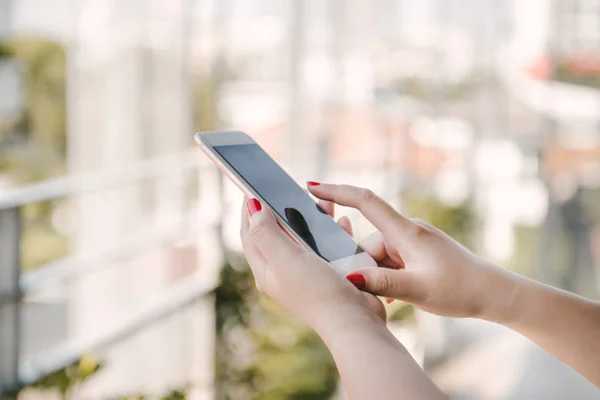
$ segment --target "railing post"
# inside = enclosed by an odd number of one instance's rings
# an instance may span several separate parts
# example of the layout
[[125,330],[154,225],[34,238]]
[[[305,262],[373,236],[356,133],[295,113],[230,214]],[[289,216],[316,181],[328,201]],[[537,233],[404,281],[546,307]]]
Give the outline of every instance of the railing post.
[[17,387],[19,382],[18,369],[19,362],[20,320],[20,304],[21,300],[19,290],[20,260],[20,232],[19,207],[0,210],[0,299],[5,299],[0,301],[0,397],[5,390]]

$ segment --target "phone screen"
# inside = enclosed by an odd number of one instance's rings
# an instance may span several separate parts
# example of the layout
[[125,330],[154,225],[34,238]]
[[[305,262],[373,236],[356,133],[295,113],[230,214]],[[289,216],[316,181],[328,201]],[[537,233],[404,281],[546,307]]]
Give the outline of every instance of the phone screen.
[[323,210],[317,204],[258,144],[237,144],[213,147],[229,166],[234,169],[241,178],[261,196],[268,204],[305,242],[314,252],[327,261],[333,261],[364,252],[361,247]]

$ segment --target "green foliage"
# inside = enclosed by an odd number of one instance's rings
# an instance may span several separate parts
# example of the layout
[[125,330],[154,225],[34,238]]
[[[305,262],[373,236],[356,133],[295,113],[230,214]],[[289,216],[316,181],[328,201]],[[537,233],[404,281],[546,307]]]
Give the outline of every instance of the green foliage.
[[21,242],[21,262],[22,270],[26,271],[34,269],[39,266],[65,256],[68,252],[68,238],[46,224],[42,223],[34,223],[26,228],[26,232]]
[[20,183],[35,182],[40,181],[62,174],[64,170],[65,156],[52,151],[38,143],[33,141],[21,142],[1,152],[0,153],[0,173],[7,173],[15,182]]
[[59,43],[36,37],[22,37],[0,46],[0,53],[7,54],[8,50],[11,57],[20,62],[22,67],[26,101],[20,120],[10,130],[21,135],[25,140],[16,141],[9,147],[0,152],[0,171],[8,174],[19,183],[46,179],[61,173],[64,169],[66,154],[66,58],[64,49]]
[[[61,399],[73,399],[77,398],[76,390],[87,381],[95,376],[105,365],[93,355],[89,354],[81,357],[81,359],[64,368],[56,371],[40,379],[31,385],[18,389],[17,391],[7,395],[11,399],[17,399],[20,393],[24,391],[36,391],[40,393],[51,393],[59,395]],[[182,389],[174,389],[159,398],[161,400],[186,400],[188,389],[184,388]],[[143,400],[157,398],[141,394],[133,394],[119,397],[113,400]]]
[[7,43],[0,42],[0,60],[4,58],[12,58],[14,54],[14,52],[11,45]]
[[600,89],[600,75],[597,71],[588,73],[574,73],[569,67],[564,64],[560,64],[556,70],[556,80],[562,82],[599,89]]
[[[26,103],[20,121],[8,130],[20,135],[20,139],[5,145],[0,154],[0,174],[5,174],[18,183],[34,182],[43,180],[62,174],[65,168],[66,156],[66,60],[64,48],[59,43],[36,37],[22,37],[0,45],[0,58],[9,55],[20,63],[22,69]],[[67,241],[65,237],[54,230],[49,220],[55,204],[47,203],[29,205],[23,208],[24,219],[22,249],[23,269],[30,269],[48,261],[64,256],[67,251]]]
[[22,37],[14,40],[11,44],[14,54],[14,58],[22,62],[24,69],[24,79],[26,90],[26,105],[21,126],[21,130],[27,133],[31,141],[40,146],[50,153],[61,154],[64,162],[66,143],[66,57],[64,48],[59,43],[36,37]]
[[[183,400],[187,399],[187,395],[188,389],[175,389],[170,391],[166,394],[159,397],[158,400]],[[136,395],[132,395],[122,396],[112,400],[146,400],[153,399],[157,398],[141,394]]]
[[66,399],[69,392],[75,387],[81,384],[92,377],[102,368],[102,364],[92,355],[85,355],[78,361],[67,367],[57,371],[41,379],[31,386],[38,389],[57,391],[61,394],[62,398]]
[[221,400],[228,399],[267,399],[271,400],[298,399],[329,399],[336,389],[338,378],[337,369],[327,349],[314,332],[303,324],[290,317],[271,301],[257,292],[251,273],[245,262],[238,256],[232,256],[233,265],[225,265],[222,270],[221,283],[216,292],[217,330],[217,398]]
[[103,365],[94,355],[89,354],[83,356],[77,361],[66,367],[51,373],[32,384],[18,389],[10,394],[4,394],[3,399],[17,399],[20,393],[33,390],[34,391],[58,394],[61,399],[68,399],[73,397],[73,391],[82,384],[91,378],[102,369]]
[[185,390],[176,390],[178,389],[170,391],[167,395],[166,395],[160,398],[162,399],[159,400],[184,400],[187,398],[187,394]]

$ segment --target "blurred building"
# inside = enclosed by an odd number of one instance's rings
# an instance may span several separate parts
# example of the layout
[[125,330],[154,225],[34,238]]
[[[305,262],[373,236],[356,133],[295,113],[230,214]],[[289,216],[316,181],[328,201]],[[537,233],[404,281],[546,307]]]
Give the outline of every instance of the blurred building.
[[[402,209],[404,193],[414,190],[422,191],[446,208],[463,207],[477,216],[474,249],[502,265],[535,260],[542,266],[547,249],[559,249],[543,239],[564,234],[554,218],[564,222],[569,239],[576,238],[577,264],[586,264],[585,240],[598,242],[598,226],[592,240],[590,220],[581,192],[600,188],[600,99],[598,88],[556,80],[559,55],[577,70],[590,71],[598,64],[600,1],[500,0],[260,0],[120,1],[90,0],[6,0],[0,2],[0,35],[35,34],[58,40],[68,48],[68,167],[71,174],[121,170],[141,161],[184,154],[190,146],[197,114],[215,114],[208,127],[246,130],[298,179],[349,183],[373,189]],[[172,240],[162,240],[160,233],[191,215],[223,226],[227,248],[239,249],[239,214],[220,211],[238,206],[242,196],[234,186],[225,184],[225,198],[210,197],[222,189],[215,176],[199,181],[182,175],[154,178],[109,191],[69,199],[60,208],[69,210],[66,226],[73,255],[96,254],[156,231],[159,244],[126,261],[110,261],[96,274],[60,285],[50,296],[58,315],[41,308],[31,315],[34,345],[25,345],[31,355],[58,343],[84,343],[134,315],[175,284],[213,272],[220,261],[219,244],[192,226]],[[193,309],[148,328],[106,352],[107,368],[90,383],[90,393],[100,397],[143,390],[159,393],[192,380],[199,383],[199,398],[212,396],[214,339],[212,303],[202,300]],[[505,398],[522,381],[514,365],[547,365],[566,387],[582,383],[545,358],[541,362],[528,358],[527,344],[495,335],[499,332],[420,315],[421,331],[414,336],[433,358],[446,356],[447,388],[457,393],[476,393],[473,398]],[[455,353],[474,343],[480,356],[455,357]],[[363,221],[356,226],[359,237],[373,228]],[[492,370],[470,367],[469,359],[493,366]],[[594,285],[589,268],[575,271]],[[201,104],[195,97],[198,85],[204,90]],[[198,206],[192,202],[195,190],[202,192]],[[488,381],[497,390],[488,396]],[[574,280],[555,281],[566,287]]]
[[[38,34],[59,40],[65,47],[68,55],[67,76],[68,98],[68,171],[73,176],[123,170],[142,161],[180,154],[187,154],[193,135],[189,67],[189,49],[192,2],[128,2],[91,0],[48,2],[27,0],[10,9],[12,2],[0,1],[0,29],[12,27],[8,33],[14,35]],[[199,273],[213,275],[219,265],[219,247],[203,246],[203,254],[198,254],[196,236],[182,236],[125,261],[107,261],[100,272],[57,285],[48,295],[35,298],[42,304],[25,327],[24,359],[31,361],[53,346],[60,349],[79,343],[88,343],[137,315],[176,284]],[[181,318],[174,317],[159,322],[101,355],[107,365],[84,398],[105,398],[131,393],[159,394],[203,380],[199,396],[210,394],[213,369],[213,311],[209,300],[193,305],[195,315],[181,309]],[[181,219],[193,211],[189,196],[190,175],[180,174],[68,200],[69,252],[78,257],[101,254],[152,232],[166,232],[181,223]],[[217,182],[204,179],[205,190],[216,192]],[[61,305],[50,310],[42,305],[50,302]],[[53,325],[39,330],[42,323]]]
[[596,0],[560,0],[555,3],[554,16],[555,14],[556,27],[560,33],[556,39],[560,48],[567,52],[590,51],[597,51],[600,47],[600,7],[600,1]]

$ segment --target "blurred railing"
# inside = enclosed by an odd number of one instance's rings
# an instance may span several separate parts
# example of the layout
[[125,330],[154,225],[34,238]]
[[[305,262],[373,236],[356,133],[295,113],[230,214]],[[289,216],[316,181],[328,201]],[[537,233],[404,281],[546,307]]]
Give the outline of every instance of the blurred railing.
[[[200,217],[193,212],[182,213],[181,218],[170,225],[150,229],[140,236],[129,239],[114,247],[92,254],[78,254],[45,264],[32,271],[23,272],[20,257],[22,236],[21,221],[22,207],[29,204],[113,190],[140,183],[146,180],[178,175],[191,172],[216,172],[213,166],[195,152],[190,152],[153,160],[141,162],[122,168],[103,172],[57,179],[18,188],[0,196],[0,393],[32,383],[50,373],[70,365],[86,354],[110,347],[157,321],[169,316],[208,294],[216,287],[217,278],[211,279],[193,277],[180,281],[146,304],[133,315],[120,321],[100,335],[92,336],[82,340],[72,339],[45,351],[28,360],[22,360],[22,325],[23,305],[27,296],[50,282],[77,280],[106,268],[114,268],[116,262],[130,259],[154,248],[183,232],[200,226]],[[215,234],[219,235],[220,228],[213,223]]]

